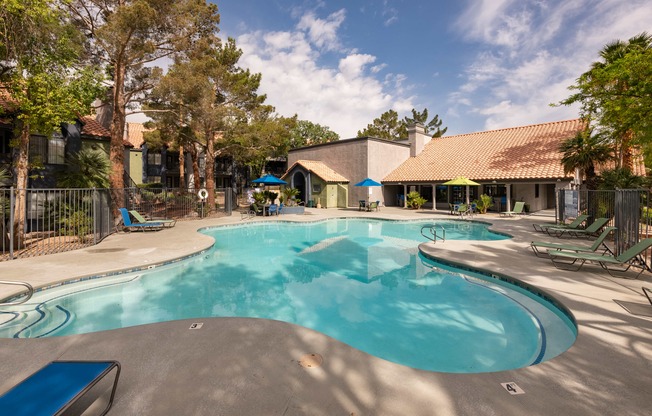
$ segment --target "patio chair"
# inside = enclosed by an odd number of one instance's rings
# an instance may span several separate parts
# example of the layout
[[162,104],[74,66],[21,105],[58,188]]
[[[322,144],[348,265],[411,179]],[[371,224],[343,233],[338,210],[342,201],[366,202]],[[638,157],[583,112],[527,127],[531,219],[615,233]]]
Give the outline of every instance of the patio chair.
[[532,224],[535,230],[539,232],[546,232],[546,228],[560,228],[579,229],[582,223],[584,223],[589,217],[589,215],[581,214],[575,220],[568,224]]
[[524,214],[523,210],[524,210],[525,203],[522,201],[519,201],[515,202],[514,207],[512,211],[508,211],[500,212],[501,216],[505,217],[509,216],[510,217],[516,214]]
[[552,236],[561,237],[565,234],[575,238],[583,237],[588,238],[593,236],[597,236],[610,220],[610,218],[598,218],[591,224],[584,229],[574,229],[562,228],[550,227],[546,229],[547,233]]
[[254,212],[254,216],[259,215],[263,215],[264,211],[264,207],[262,206],[258,206],[258,204],[254,203],[253,202],[250,206],[250,211]]
[[135,210],[130,210],[129,212],[136,222],[141,224],[152,223],[161,223],[165,227],[169,228],[174,227],[176,223],[176,219],[154,219],[148,220],[137,211]]
[[[118,361],[53,361],[48,364],[15,386],[0,397],[0,407],[2,414],[18,416],[23,415],[57,415],[70,414],[80,415],[97,402],[101,404],[100,398],[107,395],[110,387],[110,397],[104,399],[107,403],[101,414],[105,415],[110,409],[113,403],[120,374],[121,367]],[[107,375],[114,373],[113,383],[109,384],[109,379],[103,380]]]
[[[623,273],[627,271],[633,266],[641,269],[636,278],[645,270],[651,270],[641,255],[646,250],[652,247],[652,238],[646,238],[628,249],[618,256],[608,255],[609,254],[601,255],[594,253],[588,253],[548,250],[548,254],[556,268],[567,270],[577,271],[588,261],[597,263],[611,275],[615,277],[619,277],[616,273]],[[615,266],[621,268],[610,268],[610,266]]]
[[274,204],[272,204],[268,207],[267,212],[267,213],[269,216],[274,215],[278,215],[279,213],[278,205]]
[[159,222],[141,223],[132,223],[129,213],[126,208],[118,208],[121,213],[124,227],[129,230],[139,230],[143,231],[150,230],[159,230],[163,228],[163,224]]
[[245,220],[250,219],[256,216],[256,212],[248,208],[239,211],[241,216],[241,220]]
[[604,242],[606,238],[611,232],[616,230],[616,227],[606,227],[600,235],[591,246],[579,246],[556,243],[540,242],[532,242],[531,247],[534,253],[539,257],[548,257],[548,250],[560,250],[579,252],[596,252],[602,245],[604,248],[603,254],[609,253],[613,254],[609,248]]
[[376,202],[371,202],[368,204],[367,211],[371,212],[369,211],[375,210],[373,211],[378,211],[378,203]]

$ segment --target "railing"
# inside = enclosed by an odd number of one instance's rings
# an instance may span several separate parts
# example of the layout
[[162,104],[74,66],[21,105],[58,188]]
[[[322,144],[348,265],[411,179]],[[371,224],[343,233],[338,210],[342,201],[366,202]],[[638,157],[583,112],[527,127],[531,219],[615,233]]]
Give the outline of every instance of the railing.
[[6,302],[0,303],[0,306],[6,306],[17,305],[22,304],[28,301],[33,296],[34,290],[32,286],[29,283],[20,281],[6,281],[0,280],[0,284],[13,285],[24,286],[27,290],[26,296],[15,301],[10,302]]
[[[446,238],[446,231],[444,227],[440,225],[436,224],[432,224],[430,225],[426,225],[421,228],[421,235],[435,243],[440,239],[443,243]],[[428,235],[424,234],[424,230],[428,230]],[[437,227],[441,229],[441,233],[438,233]]]
[[[650,206],[651,199],[649,190],[630,189],[608,190],[568,190],[564,189],[559,191],[557,209],[557,221],[562,222],[569,218],[574,218],[581,213],[589,215],[588,224],[600,217],[610,218],[608,225],[616,227],[614,242],[616,254],[619,254],[640,241],[641,239],[651,237],[652,210]],[[646,262],[649,257],[647,250],[644,255]]]
[[114,217],[113,209],[124,206],[130,210],[137,210],[142,214],[153,218],[196,219],[231,215],[232,209],[236,204],[233,190],[229,188],[215,189],[215,199],[211,207],[208,201],[202,201],[194,190],[182,189],[147,189],[134,187],[122,189],[0,189],[0,261],[45,255],[73,250],[95,245],[107,236],[117,231],[119,223]]

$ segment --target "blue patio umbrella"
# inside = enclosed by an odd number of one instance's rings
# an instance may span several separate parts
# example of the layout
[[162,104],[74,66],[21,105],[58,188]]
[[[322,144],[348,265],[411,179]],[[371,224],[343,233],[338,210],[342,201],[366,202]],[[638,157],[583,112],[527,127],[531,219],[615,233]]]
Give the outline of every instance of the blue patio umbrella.
[[382,184],[373,180],[369,178],[365,178],[364,180],[354,185],[354,186],[367,187],[378,186],[382,186]]
[[372,193],[371,187],[382,186],[382,184],[373,180],[369,178],[365,178],[364,180],[360,182],[355,184],[354,186],[359,187],[368,187],[369,189],[369,195],[373,194]]
[[268,174],[260,178],[253,180],[252,183],[260,184],[265,185],[287,185],[287,182],[276,177],[270,174]]

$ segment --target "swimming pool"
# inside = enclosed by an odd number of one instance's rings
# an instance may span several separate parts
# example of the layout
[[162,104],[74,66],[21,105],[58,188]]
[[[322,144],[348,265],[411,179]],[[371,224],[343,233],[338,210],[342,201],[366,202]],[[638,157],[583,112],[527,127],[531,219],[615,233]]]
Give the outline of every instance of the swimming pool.
[[[314,329],[373,355],[419,369],[453,372],[487,372],[523,367],[549,359],[563,352],[574,342],[576,330],[569,316],[528,291],[478,273],[466,272],[430,261],[418,253],[417,245],[426,240],[419,234],[424,222],[351,219],[339,219],[310,223],[269,222],[208,229],[202,231],[216,239],[214,247],[201,256],[138,273],[98,279],[39,292],[30,303],[0,313],[0,336],[33,338],[84,333],[169,320],[206,317],[251,317],[281,320]],[[502,239],[510,237],[490,232],[484,224],[457,221],[437,222],[447,228],[447,239]]]

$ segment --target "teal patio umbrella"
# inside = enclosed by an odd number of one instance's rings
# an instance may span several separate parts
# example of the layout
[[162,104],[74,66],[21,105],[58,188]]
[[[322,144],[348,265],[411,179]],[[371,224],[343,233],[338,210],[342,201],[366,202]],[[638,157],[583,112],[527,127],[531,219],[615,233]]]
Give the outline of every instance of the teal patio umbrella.
[[274,176],[275,175],[268,174],[260,178],[251,181],[253,183],[265,185],[287,185],[287,182]]

